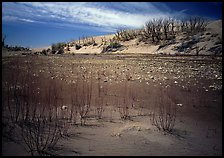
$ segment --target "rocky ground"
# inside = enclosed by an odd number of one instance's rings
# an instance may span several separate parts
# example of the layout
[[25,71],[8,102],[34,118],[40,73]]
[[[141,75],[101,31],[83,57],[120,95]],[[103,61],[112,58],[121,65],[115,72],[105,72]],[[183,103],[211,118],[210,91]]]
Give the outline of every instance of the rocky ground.
[[[2,57],[2,85],[9,80],[7,77],[10,73],[13,67],[19,66],[21,74],[27,69],[26,63],[30,63],[32,67],[32,74],[34,78],[49,79],[56,79],[62,83],[63,87],[61,93],[65,100],[68,99],[71,92],[70,85],[77,80],[80,75],[85,74],[85,78],[92,78],[93,82],[93,95],[91,112],[91,116],[94,116],[94,108],[96,105],[93,100],[96,95],[97,83],[100,77],[103,86],[108,88],[105,97],[105,108],[102,119],[97,119],[93,117],[89,117],[85,126],[80,126],[80,122],[70,127],[67,137],[61,138],[55,149],[55,154],[62,155],[222,155],[222,57],[198,56],[177,56],[155,55],[138,55],[134,54],[124,55],[76,55],[42,56],[29,56],[7,57]],[[152,123],[150,115],[153,107],[159,96],[169,96],[174,104],[177,106],[177,115],[173,132],[169,133],[159,131]],[[135,94],[134,103],[129,112],[131,118],[127,120],[121,120],[117,107],[115,97],[123,96],[124,84],[127,84],[129,91]],[[27,155],[29,154],[19,145],[3,138],[3,155]]]

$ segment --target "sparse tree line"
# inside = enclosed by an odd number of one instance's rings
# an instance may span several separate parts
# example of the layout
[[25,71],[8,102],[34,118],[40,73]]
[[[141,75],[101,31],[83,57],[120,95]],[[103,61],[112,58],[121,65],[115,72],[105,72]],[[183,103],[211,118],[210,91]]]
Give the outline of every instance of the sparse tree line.
[[9,51],[30,51],[30,48],[26,47],[18,46],[10,46],[6,45],[5,48]]
[[182,20],[176,20],[172,18],[167,18],[153,19],[147,22],[146,23],[143,29],[135,30],[118,30],[115,36],[118,41],[128,41],[137,37],[139,41],[151,43],[155,44],[159,44],[163,41],[165,41],[175,39],[176,35],[183,32],[187,33],[189,35],[194,35],[198,33],[199,32],[205,31],[205,29],[208,23],[204,18],[200,17],[190,17],[190,18]]
[[70,46],[75,46],[76,50],[78,50],[84,46],[88,46],[92,45],[93,46],[97,46],[97,44],[94,37],[88,37],[82,36],[84,37],[78,37],[80,38],[76,41],[74,41],[70,43],[72,45]]
[[[136,30],[119,29],[116,33],[114,37],[108,40],[102,37],[101,40],[101,45],[103,45],[103,49],[101,53],[104,53],[110,51],[116,50],[122,46],[119,42],[125,42],[137,38],[139,42],[142,42],[154,44],[166,44],[175,40],[177,34],[184,33],[188,35],[188,36],[192,36],[200,32],[204,32],[208,22],[204,18],[200,17],[191,17],[182,20],[178,20],[171,18],[165,18],[153,19],[145,23],[144,28]],[[83,47],[92,45],[97,47],[97,44],[94,37],[86,37],[84,36],[79,38],[77,41],[74,41],[69,43],[61,42],[52,44],[51,49],[45,49],[40,52],[36,52],[36,54],[41,54],[46,55],[51,53],[54,54],[62,54],[66,51],[70,51],[70,47],[75,46],[75,49],[78,50]],[[3,46],[12,51],[26,51],[30,48],[17,47],[19,46],[11,47],[5,45],[6,36],[2,34],[2,46]]]
[[8,51],[30,51],[30,48],[26,47],[18,46],[10,46],[5,44],[6,36],[5,34],[2,34],[2,47],[6,48]]
[[36,52],[40,54],[46,55],[51,53],[52,54],[62,54],[66,52],[69,52],[71,47],[74,47],[75,45],[75,49],[78,50],[84,46],[91,46],[89,45],[97,46],[97,42],[96,44],[94,37],[86,37],[82,36],[84,37],[78,37],[80,38],[76,41],[68,42],[63,42],[55,43],[51,45],[51,49],[44,49],[40,52]]
[[[189,18],[181,20],[170,18],[163,18],[153,19],[145,23],[144,27],[140,29],[133,30],[129,29],[119,29],[115,34],[113,38],[109,39],[102,37],[100,46],[103,46],[103,49],[101,53],[118,50],[122,45],[120,42],[128,41],[134,39],[138,39],[138,42],[142,42],[150,44],[158,44],[162,45],[166,45],[175,41],[176,36],[181,33],[185,34],[189,37],[197,34],[197,33],[205,31],[205,29],[208,23],[204,18],[200,17],[189,17]],[[45,55],[49,53],[56,54],[62,54],[66,51],[70,51],[70,47],[75,47],[76,50],[78,50],[85,46],[98,46],[94,37],[88,37],[82,36],[78,40],[66,43],[65,42],[61,42],[51,45],[51,51],[47,50],[43,50],[40,54],[44,54]]]

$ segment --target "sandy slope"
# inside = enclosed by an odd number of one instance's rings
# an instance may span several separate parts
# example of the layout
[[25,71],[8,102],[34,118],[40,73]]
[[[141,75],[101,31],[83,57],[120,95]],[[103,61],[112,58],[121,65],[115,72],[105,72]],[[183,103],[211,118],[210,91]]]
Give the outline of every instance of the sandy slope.
[[[158,50],[159,46],[160,45],[145,44],[141,42],[139,43],[136,39],[124,42],[119,42],[123,45],[122,49],[112,53],[115,53],[113,54],[120,53],[125,53],[154,54],[185,54],[185,52],[179,52],[174,48],[181,45],[181,43],[186,42],[185,40],[180,40],[184,38],[185,37],[181,35],[180,35],[176,37],[176,42]],[[192,50],[187,53],[188,54],[196,54],[196,50],[194,49],[197,45],[199,49],[203,48],[203,50],[199,52],[201,53],[199,54],[215,54],[209,50],[211,48],[217,45],[218,47],[217,42],[221,40],[222,42],[222,20],[216,20],[218,21],[213,21],[208,24],[206,28],[206,30],[203,34],[199,34],[196,36],[200,39],[199,42],[195,45],[193,45]],[[76,50],[74,46],[70,47],[70,51],[66,51],[66,53],[73,53],[77,54],[81,53],[94,54],[100,54],[103,49],[102,39],[108,41],[114,37],[114,34],[108,34],[110,35],[100,36],[95,36],[94,38],[96,42],[99,45],[95,46],[83,46],[80,50]],[[35,52],[36,51],[41,51],[44,49],[52,48],[49,45],[48,47],[36,48],[31,49]],[[73,41],[76,42],[78,41]]]
[[[187,38],[181,35],[180,35],[176,37],[176,42],[158,50],[159,46],[160,45],[145,44],[141,42],[139,43],[136,39],[124,42],[120,42],[123,46],[123,48],[113,53],[141,53],[146,54],[144,53],[151,54],[161,54],[159,53],[166,54],[184,54],[184,52],[179,52],[174,48],[178,46],[180,46],[183,42],[187,41],[182,39]],[[221,39],[222,41],[222,20],[217,20],[219,21],[214,21],[209,23],[207,26],[206,31],[202,34],[198,34],[196,37],[200,39],[198,43],[194,45],[193,46],[191,51],[186,54],[196,54],[196,50],[194,49],[197,45],[199,49],[203,48],[203,50],[199,52],[201,53],[199,54],[214,54],[209,49],[215,46],[217,46],[217,42]],[[75,49],[75,47],[71,47],[71,49],[68,53],[94,53],[98,54],[102,52],[103,47],[101,39],[104,38],[108,41],[113,38],[114,35],[107,35],[103,36],[98,36],[94,37],[98,46],[85,46],[78,50]]]

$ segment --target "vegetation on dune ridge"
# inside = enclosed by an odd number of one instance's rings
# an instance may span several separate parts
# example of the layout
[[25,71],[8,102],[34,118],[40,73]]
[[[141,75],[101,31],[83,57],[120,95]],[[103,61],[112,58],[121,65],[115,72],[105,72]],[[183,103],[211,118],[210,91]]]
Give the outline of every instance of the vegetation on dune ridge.
[[[187,53],[195,49],[196,55],[199,55],[200,50],[201,52],[205,48],[200,48],[197,45],[198,42],[200,42],[200,34],[202,34],[206,31],[206,27],[209,21],[201,17],[189,17],[189,18],[181,20],[170,18],[165,18],[153,19],[146,22],[143,28],[137,29],[119,29],[111,38],[107,39],[105,37],[101,37],[101,42],[97,43],[92,37],[87,38],[83,37],[76,41],[71,42],[71,44],[76,46],[76,51],[84,46],[97,45],[103,46],[101,53],[110,52],[115,52],[121,50],[123,46],[121,42],[131,41],[129,40],[137,39],[137,46],[141,42],[145,44],[154,45],[160,45],[157,51],[168,46],[172,44],[181,43],[179,46],[175,47],[175,51]],[[211,49],[217,52],[216,54],[221,52],[221,48],[219,45],[218,48]],[[184,36],[180,41],[179,36]],[[92,38],[92,42],[90,42],[91,40]]]
[[[201,42],[202,36],[205,31],[209,21],[202,17],[197,17],[195,16],[180,20],[172,18],[162,18],[154,19],[147,21],[143,27],[139,29],[118,29],[116,33],[111,38],[101,37],[101,41],[97,41],[96,37],[88,36],[90,37],[84,36],[78,38],[80,39],[69,42],[61,42],[55,43],[51,45],[51,49],[45,49],[40,52],[35,53],[44,55],[51,54],[62,54],[72,52],[71,49],[73,46],[76,51],[91,46],[97,48],[101,48],[101,53],[111,52],[115,52],[123,49],[123,43],[131,40],[136,39],[136,45],[139,45],[139,43],[142,43],[150,45],[159,45],[157,52],[170,45],[179,44],[172,50],[179,52],[188,53],[195,49],[195,55],[199,55],[200,52],[206,49],[197,45],[197,43]],[[221,48],[222,41],[221,37],[217,36],[219,41],[215,43],[215,46],[206,50],[211,52],[215,54],[221,54],[222,50],[222,46]],[[2,37],[2,46],[5,47],[5,40],[6,36],[4,34]],[[18,47],[12,48],[11,46],[11,50],[29,50]],[[211,37],[217,37],[212,34]],[[208,41],[210,40],[208,37]]]

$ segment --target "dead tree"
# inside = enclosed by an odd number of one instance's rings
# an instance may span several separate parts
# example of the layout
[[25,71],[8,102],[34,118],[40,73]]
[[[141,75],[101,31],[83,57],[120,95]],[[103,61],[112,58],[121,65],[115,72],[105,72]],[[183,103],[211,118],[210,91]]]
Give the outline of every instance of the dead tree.
[[168,39],[168,35],[170,24],[170,20],[166,19],[165,18],[162,22],[163,30],[165,38],[166,41]]
[[161,41],[161,37],[162,31],[161,33],[162,23],[162,19],[155,20],[154,18],[154,23],[153,23],[155,26],[155,36],[157,40],[157,43]]
[[174,27],[175,28],[177,24],[175,26],[175,22],[174,19],[170,18],[169,19],[171,31],[171,33],[174,37],[175,33]]

